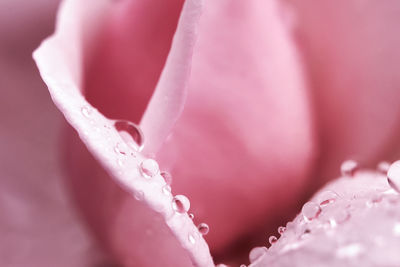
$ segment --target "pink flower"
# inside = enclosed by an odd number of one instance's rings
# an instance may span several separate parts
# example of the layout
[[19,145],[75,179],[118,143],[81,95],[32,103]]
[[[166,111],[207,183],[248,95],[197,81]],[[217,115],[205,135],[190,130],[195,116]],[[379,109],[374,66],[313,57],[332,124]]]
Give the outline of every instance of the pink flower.
[[[43,79],[48,86],[54,102],[80,136],[69,128],[65,130],[61,151],[72,195],[91,231],[102,246],[118,263],[128,266],[213,266],[213,260],[233,263],[242,262],[252,246],[265,245],[269,234],[299,211],[302,203],[326,182],[339,174],[338,168],[343,160],[352,157],[368,168],[384,157],[393,161],[399,152],[396,143],[400,111],[398,106],[400,77],[396,73],[399,37],[393,34],[400,6],[395,2],[376,5],[371,1],[307,2],[293,1],[233,1],[229,0],[145,1],[91,1],[65,0],[60,8],[56,33],[44,42],[34,55]],[[267,254],[264,248],[253,250],[249,257],[254,266],[302,266],[328,261],[339,266],[352,260],[367,266],[386,262],[380,257],[362,257],[372,245],[357,235],[353,243],[336,243],[329,233],[336,230],[343,237],[359,228],[358,223],[368,221],[369,229],[358,229],[363,237],[370,230],[375,236],[382,235],[395,249],[400,246],[394,234],[383,233],[382,226],[396,227],[396,219],[387,215],[399,203],[384,178],[377,179],[372,171],[356,171],[354,180],[344,177],[327,187],[338,196],[320,201],[326,191],[317,194]],[[114,121],[128,120],[141,125],[145,141],[142,153],[128,144],[129,138]],[[186,213],[185,198],[174,198],[158,168],[172,173],[172,194],[185,194],[190,200],[190,210],[195,216],[193,221]],[[204,240],[195,225],[205,222],[211,227]],[[399,259],[388,249],[384,254],[390,263]],[[297,242],[310,232],[313,239]],[[13,211],[23,213],[23,208],[10,208],[7,212]],[[332,202],[330,206],[321,208],[323,201]],[[365,209],[364,203],[380,209]],[[32,157],[40,153],[32,149]],[[335,255],[325,251],[337,250]],[[155,157],[158,164],[148,158]]]

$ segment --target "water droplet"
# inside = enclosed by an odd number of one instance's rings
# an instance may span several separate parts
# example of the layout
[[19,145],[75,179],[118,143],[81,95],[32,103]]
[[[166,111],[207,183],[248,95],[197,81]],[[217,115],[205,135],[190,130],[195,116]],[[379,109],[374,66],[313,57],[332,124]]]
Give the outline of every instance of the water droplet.
[[177,195],[173,198],[172,205],[173,208],[176,212],[183,213],[187,212],[190,208],[190,202],[188,198],[186,196],[182,195]]
[[196,242],[196,240],[193,234],[189,234],[188,237],[188,239],[191,244],[195,244]]
[[350,177],[354,176],[355,173],[358,169],[358,164],[356,161],[352,160],[346,160],[348,161],[344,161],[341,165],[341,172],[342,176],[346,176]]
[[144,195],[143,191],[136,191],[138,192],[134,192],[134,196],[136,200],[141,201],[144,199]]
[[351,244],[338,248],[336,252],[336,256],[339,258],[352,258],[357,256],[364,250],[362,246],[360,244],[356,243],[352,244]]
[[118,159],[117,162],[118,166],[122,167],[124,164],[125,163],[121,160],[123,159]]
[[120,143],[117,143],[114,148],[114,150],[117,154],[126,155],[127,153],[127,147],[124,145]]
[[124,120],[117,120],[114,122],[114,126],[120,135],[120,136],[125,143],[129,146],[135,150],[140,151],[143,149],[144,143],[144,136],[139,126],[131,122]]
[[170,173],[166,171],[162,171],[160,174],[164,179],[166,183],[166,184],[171,185],[172,181],[172,177]]
[[379,163],[378,162],[377,169],[378,172],[386,175],[390,167],[390,163],[386,161],[383,161]]
[[81,112],[84,117],[88,118],[90,117],[92,112],[92,108],[88,106],[84,106],[81,108]]
[[393,189],[399,193],[400,193],[400,160],[395,162],[390,166],[390,167],[387,173],[387,180],[389,184]]
[[168,185],[164,185],[162,189],[163,193],[166,195],[170,195],[171,194],[171,190],[172,190],[170,186]]
[[268,240],[270,244],[271,245],[275,243],[276,243],[277,239],[278,241],[277,237],[272,235],[273,236],[270,236]]
[[248,267],[244,264],[241,264],[240,267]]
[[321,212],[321,209],[319,205],[314,202],[308,202],[304,204],[302,208],[302,213],[306,221],[310,221],[318,217]]
[[217,264],[216,267],[230,267],[228,265],[224,264]]
[[158,164],[155,160],[151,159],[145,159],[140,165],[140,171],[143,177],[149,179],[153,177],[159,173],[159,168]]
[[333,191],[329,190],[326,190],[321,193],[318,198],[319,204],[322,207],[332,203],[335,202],[338,197],[339,197],[337,193]]
[[400,222],[396,222],[393,228],[393,232],[395,236],[400,236]]
[[198,231],[203,235],[207,235],[209,231],[209,226],[205,223],[200,223],[197,228],[198,228]]
[[347,210],[338,208],[339,209],[332,210],[331,212],[329,221],[332,227],[336,227],[339,224],[341,224],[349,220],[350,218],[350,214]]
[[194,217],[195,217],[193,213],[189,213],[189,215],[188,215],[190,219],[192,219],[193,221]]
[[250,251],[249,256],[250,263],[252,263],[254,262],[267,253],[267,251],[268,251],[266,247],[255,247]]
[[281,226],[279,227],[278,228],[278,232],[281,236],[286,230],[286,227],[282,226]]

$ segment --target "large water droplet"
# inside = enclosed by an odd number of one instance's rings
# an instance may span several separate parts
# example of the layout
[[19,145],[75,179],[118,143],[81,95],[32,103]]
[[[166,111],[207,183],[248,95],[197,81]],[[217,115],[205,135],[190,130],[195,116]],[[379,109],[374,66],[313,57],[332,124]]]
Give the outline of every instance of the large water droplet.
[[198,231],[203,235],[207,235],[209,231],[209,226],[205,223],[200,223],[197,228],[198,228]]
[[278,241],[277,237],[272,235],[273,236],[270,236],[268,240],[270,244],[271,245],[275,243],[276,243],[277,239]]
[[160,174],[164,179],[166,183],[166,184],[171,185],[172,181],[172,177],[170,173],[166,171],[162,171]]
[[173,198],[172,205],[173,208],[176,212],[183,213],[187,212],[190,208],[190,202],[188,198],[186,196],[182,195],[177,195]]
[[377,169],[378,172],[386,175],[390,167],[390,163],[386,161],[383,161],[379,163],[378,162]]
[[337,198],[339,197],[337,193],[333,191],[329,190],[326,190],[321,193],[318,198],[319,205],[323,207],[336,201]]
[[320,207],[317,203],[313,202],[308,202],[303,205],[302,210],[303,217],[304,217],[306,221],[310,221],[318,217],[321,212],[321,208]]
[[84,106],[81,108],[81,112],[84,117],[89,118],[91,116],[92,112],[92,108],[88,106]]
[[387,173],[387,179],[389,184],[393,189],[399,193],[400,193],[400,160],[395,162],[390,166],[390,167]]
[[129,121],[123,120],[117,120],[114,122],[114,126],[118,132],[125,143],[135,150],[140,151],[143,149],[144,143],[144,136],[139,126]]
[[342,176],[346,176],[350,177],[354,176],[355,173],[358,169],[358,164],[356,161],[352,160],[346,160],[348,161],[344,161],[341,165],[341,172]]
[[249,256],[250,263],[252,263],[254,262],[267,253],[267,251],[268,251],[266,247],[255,247],[250,251]]
[[153,177],[159,173],[159,168],[158,164],[155,160],[151,159],[145,159],[140,165],[140,171],[143,177],[147,178],[148,179]]
[[281,236],[286,230],[286,227],[282,226],[281,226],[279,227],[278,228],[278,232]]

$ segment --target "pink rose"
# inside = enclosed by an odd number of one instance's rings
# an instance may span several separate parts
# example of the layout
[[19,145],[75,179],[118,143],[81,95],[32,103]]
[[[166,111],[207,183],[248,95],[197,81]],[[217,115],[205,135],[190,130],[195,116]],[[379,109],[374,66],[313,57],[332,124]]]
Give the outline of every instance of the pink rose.
[[[325,188],[303,206],[302,211],[282,235],[268,251],[262,247],[250,250],[253,246],[265,246],[269,235],[298,212],[305,200],[325,183],[338,175],[341,162],[350,157],[359,161],[363,167],[372,167],[383,158],[394,161],[398,152],[396,141],[400,111],[398,105],[400,77],[396,72],[398,37],[392,33],[400,6],[395,2],[380,3],[353,1],[326,2],[272,1],[190,0],[184,1],[91,1],[65,0],[60,8],[56,33],[42,44],[34,55],[43,79],[48,86],[53,100],[80,137],[68,127],[63,134],[61,150],[66,179],[82,216],[103,249],[124,266],[212,266],[221,261],[235,266],[249,256],[253,266],[312,266],[328,262],[333,266],[351,265],[374,266],[399,262],[394,250],[379,250],[379,241],[398,249],[398,197],[379,172],[357,170],[327,186],[332,193],[328,199]],[[30,199],[43,206],[47,203],[36,194],[22,199],[13,191],[6,188],[8,208],[5,213],[21,221],[25,203]],[[140,124],[145,141],[141,152],[128,144],[129,138],[114,121],[123,119]],[[82,229],[78,219],[70,215],[73,227],[62,221],[50,225],[81,232],[73,241],[82,235],[84,243],[77,253],[96,245]],[[172,174],[172,195],[169,188],[159,168]],[[104,256],[98,256],[98,248],[83,260],[102,261]],[[42,208],[48,218],[60,218],[54,208]],[[31,148],[29,158],[45,158],[38,149]],[[47,156],[54,155],[58,146],[49,142]],[[199,223],[207,223],[211,230],[203,239],[207,226],[197,230]],[[53,261],[40,259],[37,266],[54,265]],[[173,197],[182,193],[190,199],[190,209],[185,197]],[[366,230],[358,226],[368,221]],[[186,211],[196,216],[192,221]],[[12,260],[4,264],[16,265]]]

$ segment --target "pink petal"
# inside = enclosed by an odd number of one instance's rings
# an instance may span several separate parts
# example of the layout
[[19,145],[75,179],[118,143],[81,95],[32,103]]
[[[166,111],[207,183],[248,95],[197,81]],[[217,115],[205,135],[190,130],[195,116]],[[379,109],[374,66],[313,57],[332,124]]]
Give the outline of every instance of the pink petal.
[[63,184],[64,171],[59,162],[59,138],[61,119],[50,100],[45,86],[40,78],[31,56],[33,50],[43,38],[51,32],[58,1],[23,1],[7,0],[1,2],[0,17],[0,174],[0,266],[7,267],[29,266],[34,267],[86,267],[104,263],[105,258],[77,215]]
[[399,252],[400,246],[400,195],[391,189],[384,174],[368,171],[360,171],[353,177],[343,177],[327,185],[314,196],[308,203],[313,203],[317,205],[326,198],[328,190],[337,194],[333,201],[320,207],[322,209],[317,218],[307,222],[301,212],[292,222],[287,224],[286,230],[277,242],[266,252],[256,254],[252,252],[253,263],[248,267],[275,266],[289,266],[293,267],[312,266],[397,266],[400,260]]
[[186,106],[171,136],[158,155],[163,166],[170,170],[174,177],[173,184],[178,192],[184,192],[191,197],[195,219],[198,223],[205,222],[210,225],[210,232],[206,237],[216,254],[226,253],[232,255],[232,251],[228,252],[228,246],[234,247],[236,242],[242,246],[246,246],[246,242],[239,239],[260,229],[268,229],[281,218],[288,215],[298,199],[303,193],[303,186],[306,182],[313,155],[314,145],[312,135],[312,127],[305,84],[301,71],[301,67],[287,28],[281,20],[279,7],[275,1],[210,1],[205,2],[205,11],[202,17],[199,32],[199,42],[196,46],[193,61],[192,77],[189,84],[189,93]]
[[295,33],[298,37],[298,41],[308,65],[313,94],[318,135],[321,146],[321,154],[319,167],[321,171],[318,177],[325,178],[332,177],[341,161],[349,157],[354,158],[366,164],[370,164],[383,157],[390,159],[399,154],[398,135],[399,137],[400,107],[397,102],[400,98],[400,77],[398,73],[400,58],[400,37],[398,33],[400,2],[395,0],[382,2],[370,1],[302,1],[292,0],[295,25]]
[[[115,152],[115,146],[124,142],[113,126],[113,121],[106,118],[88,104],[81,93],[82,64],[81,64],[83,48],[89,49],[92,41],[89,37],[95,34],[103,14],[115,4],[108,1],[84,2],[71,0],[65,2],[60,11],[59,22],[56,34],[41,45],[34,55],[42,76],[48,86],[53,99],[68,121],[76,130],[89,150],[113,179],[109,180],[108,176],[100,169],[76,140],[71,139],[67,149],[71,149],[75,154],[70,158],[72,166],[71,172],[77,176],[72,177],[72,184],[77,183],[81,187],[74,187],[78,200],[86,200],[80,203],[90,223],[96,221],[92,226],[94,230],[123,265],[154,266],[190,266],[192,263],[197,266],[213,266],[207,245],[187,214],[177,214],[172,207],[172,195],[163,193],[164,180],[159,173],[149,180],[140,175],[139,166],[145,158],[140,154],[131,150],[126,146],[126,156]],[[189,0],[184,8],[199,8]]]

